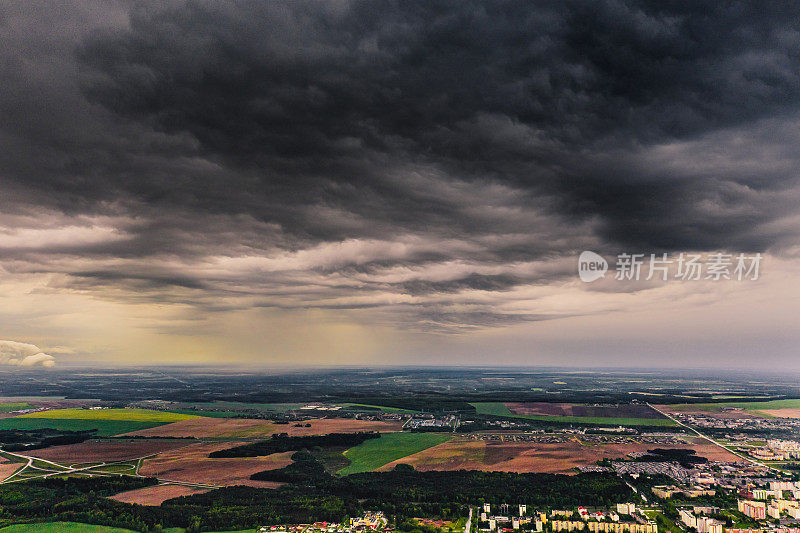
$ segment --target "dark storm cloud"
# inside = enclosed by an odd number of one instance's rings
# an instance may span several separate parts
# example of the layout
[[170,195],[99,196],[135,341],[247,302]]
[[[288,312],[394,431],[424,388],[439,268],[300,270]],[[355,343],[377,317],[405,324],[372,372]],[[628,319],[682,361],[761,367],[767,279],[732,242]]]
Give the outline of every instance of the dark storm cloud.
[[457,311],[457,295],[477,291],[500,297],[516,288],[564,281],[580,249],[694,250],[779,251],[796,238],[798,107],[800,103],[800,6],[790,2],[422,2],[170,2],[161,4],[89,3],[68,8],[39,4],[6,6],[1,14],[3,78],[0,171],[8,227],[49,228],[63,215],[69,226],[114,227],[114,240],[101,231],[78,246],[49,241],[33,250],[0,245],[0,256],[14,272],[53,271],[72,277],[79,290],[116,283],[139,296],[148,283],[159,299],[166,285],[202,293],[186,299],[209,307],[221,295],[247,295],[255,305],[336,309],[401,308],[406,323],[436,321],[447,329],[461,318],[468,327],[543,318],[539,315],[497,313],[493,298]]
[[[629,237],[636,244],[664,247],[715,247],[720,236],[730,234],[729,219],[694,229],[670,227],[666,236],[657,228],[699,194],[714,194],[714,184],[701,184],[690,176],[659,175],[644,184],[635,169],[570,165],[578,153],[694,137],[717,129],[796,112],[800,90],[796,4],[596,3],[436,3],[318,3],[183,4],[163,9],[153,7],[134,10],[129,31],[89,39],[80,50],[85,95],[122,116],[152,125],[156,130],[194,138],[203,157],[219,158],[249,175],[232,184],[258,197],[254,205],[236,205],[263,219],[274,219],[321,237],[331,230],[309,224],[306,215],[263,202],[273,196],[295,203],[326,202],[366,216],[417,229],[427,223],[464,222],[449,204],[415,196],[413,187],[385,179],[389,168],[406,173],[408,164],[433,165],[458,178],[507,181],[528,190],[552,192],[576,216],[598,214],[608,221],[607,238],[626,241],[630,227],[641,228]],[[219,206],[227,180],[213,176],[207,183],[193,176],[195,200],[229,211],[230,205]],[[733,225],[758,223],[756,215]],[[170,187],[158,176],[156,188]],[[755,176],[743,179],[748,185],[761,179]],[[349,227],[330,237],[346,237]]]

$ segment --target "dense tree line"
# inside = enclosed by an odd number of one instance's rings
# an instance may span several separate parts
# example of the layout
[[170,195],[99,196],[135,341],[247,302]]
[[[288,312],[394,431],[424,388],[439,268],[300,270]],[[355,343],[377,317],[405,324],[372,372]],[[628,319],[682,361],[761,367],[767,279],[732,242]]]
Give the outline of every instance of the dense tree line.
[[0,523],[6,524],[12,521],[53,521],[58,520],[82,522],[129,528],[145,532],[162,519],[157,508],[139,508],[106,498],[123,491],[138,489],[156,484],[157,480],[153,478],[139,478],[128,476],[114,476],[112,477],[80,478],[62,479],[58,478],[36,479],[21,483],[13,483],[0,486]]
[[263,471],[254,474],[249,477],[253,480],[300,484],[318,479],[324,479],[327,474],[326,470],[323,464],[308,452],[304,450],[292,455],[293,463],[283,468]]
[[94,436],[95,430],[82,431],[57,430],[45,428],[44,429],[22,430],[0,430],[0,444],[5,451],[14,452],[28,450],[41,449],[56,445],[73,444],[82,442]]
[[641,462],[666,461],[673,461],[678,462],[683,466],[690,468],[695,464],[699,464],[708,463],[708,458],[697,456],[695,450],[691,449],[666,449],[658,448],[649,450],[647,454],[636,459]]
[[378,432],[360,432],[358,433],[334,433],[323,435],[297,436],[291,437],[284,433],[276,435],[269,439],[214,452],[208,455],[213,458],[248,457],[263,456],[282,452],[299,450],[317,447],[352,447],[360,444],[367,440],[380,437]]

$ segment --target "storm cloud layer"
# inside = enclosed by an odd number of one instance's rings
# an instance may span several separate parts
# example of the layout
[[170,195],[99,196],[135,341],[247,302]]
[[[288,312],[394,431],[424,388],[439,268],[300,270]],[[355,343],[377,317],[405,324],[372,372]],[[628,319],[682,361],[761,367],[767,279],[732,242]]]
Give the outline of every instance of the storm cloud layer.
[[794,2],[424,2],[317,2],[5,3],[0,9],[0,188],[0,268],[7,276],[48,275],[48,290],[81,292],[121,301],[179,304],[211,314],[246,308],[337,310],[358,320],[414,330],[454,332],[569,316],[580,311],[552,305],[553,290],[575,281],[575,261],[580,251],[619,252],[726,251],[797,255],[800,142],[800,5]]

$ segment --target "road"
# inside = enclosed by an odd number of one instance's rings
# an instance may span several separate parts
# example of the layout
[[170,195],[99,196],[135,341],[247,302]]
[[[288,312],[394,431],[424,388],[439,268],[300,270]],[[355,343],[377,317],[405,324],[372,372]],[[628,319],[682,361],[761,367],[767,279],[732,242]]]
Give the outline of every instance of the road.
[[470,507],[469,510],[468,518],[465,524],[464,533],[470,533],[471,531],[471,523],[473,511],[472,507]]
[[[155,456],[151,455],[120,461],[94,463],[80,467],[74,467],[39,458],[11,452],[3,451],[4,453],[20,459],[25,459],[27,463],[5,479],[0,482],[0,484],[12,483],[31,479],[44,478],[93,470],[107,466],[122,463],[128,463],[131,461],[136,461],[133,474],[125,474],[137,477],[149,477],[140,475],[138,470],[141,466],[141,463],[144,459]],[[156,478],[160,484],[168,484],[179,485],[198,488],[215,489],[221,487],[216,485],[204,483],[196,483],[165,479],[160,478]],[[22,472],[27,470],[29,472],[32,470],[41,470],[42,474],[16,479]],[[34,461],[41,462],[46,464],[53,465],[55,471],[51,471],[35,466]],[[97,472],[98,475],[121,475],[117,473],[107,473]],[[95,474],[95,472],[87,472],[90,474]]]
[[623,480],[634,492],[635,493],[641,497],[645,503],[649,503],[645,495],[639,492],[639,490],[633,485],[629,482],[623,479]]
[[647,403],[648,406],[676,423],[677,424],[687,429],[691,432],[721,448],[745,461],[749,462],[755,465],[767,468],[774,471],[783,473],[783,470],[765,464],[743,455],[726,447],[712,438],[703,434],[698,430],[684,423],[666,412],[661,410],[649,403]]

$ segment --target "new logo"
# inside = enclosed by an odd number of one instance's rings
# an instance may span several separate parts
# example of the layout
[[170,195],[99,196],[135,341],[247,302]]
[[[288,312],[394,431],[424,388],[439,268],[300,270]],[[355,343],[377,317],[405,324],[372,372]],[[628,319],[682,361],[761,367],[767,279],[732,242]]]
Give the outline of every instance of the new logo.
[[592,282],[603,277],[608,269],[608,263],[603,257],[596,253],[591,251],[584,251],[579,255],[578,266],[578,272],[580,279],[584,282]]

